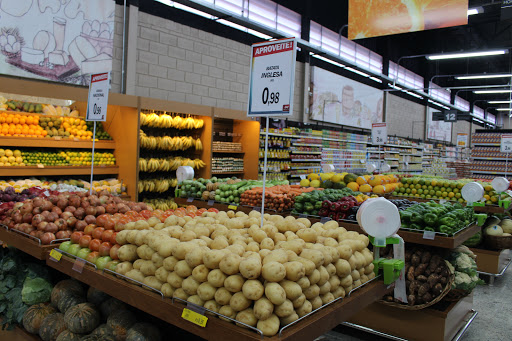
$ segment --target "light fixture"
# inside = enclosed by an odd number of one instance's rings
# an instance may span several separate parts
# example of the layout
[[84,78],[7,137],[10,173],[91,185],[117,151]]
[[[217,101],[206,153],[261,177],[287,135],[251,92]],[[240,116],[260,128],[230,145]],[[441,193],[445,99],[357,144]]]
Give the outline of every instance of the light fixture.
[[478,8],[470,8],[469,10],[468,8],[467,15],[467,16],[479,14],[480,13]]
[[512,111],[512,108],[497,108],[499,109],[495,109],[498,111]]
[[508,100],[504,100],[502,101],[488,101],[489,104],[507,104],[512,103],[512,101]]
[[497,94],[508,93],[512,93],[512,90],[508,89],[509,90],[479,90],[473,91],[473,93],[478,94]]
[[364,77],[369,77],[371,76],[367,74],[351,67],[345,67],[345,69],[352,72],[360,75]]
[[483,74],[479,75],[475,75],[459,76],[454,77],[459,80],[481,79],[499,78],[512,77],[512,74]]
[[345,66],[345,65],[332,60],[317,54],[314,54],[310,52],[310,55],[313,57],[321,60],[334,65],[340,67],[344,68]]
[[507,53],[507,50],[492,50],[490,51],[469,52],[453,53],[447,54],[427,55],[426,58],[430,60],[439,60],[448,59],[463,58],[480,57],[485,56],[502,55]]

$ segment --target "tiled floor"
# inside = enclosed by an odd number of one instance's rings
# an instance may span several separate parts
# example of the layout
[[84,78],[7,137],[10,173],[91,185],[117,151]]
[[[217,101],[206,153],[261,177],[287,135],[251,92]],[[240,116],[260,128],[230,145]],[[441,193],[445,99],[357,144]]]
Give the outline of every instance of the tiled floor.
[[[511,322],[512,312],[512,265],[503,276],[495,280],[494,286],[484,285],[476,288],[474,294],[474,304],[473,308],[479,313],[462,338],[461,341],[497,341],[512,340],[512,326]],[[387,339],[345,327],[339,327],[334,330],[324,335],[317,340],[321,341],[357,341],[361,340],[368,341],[383,341]]]

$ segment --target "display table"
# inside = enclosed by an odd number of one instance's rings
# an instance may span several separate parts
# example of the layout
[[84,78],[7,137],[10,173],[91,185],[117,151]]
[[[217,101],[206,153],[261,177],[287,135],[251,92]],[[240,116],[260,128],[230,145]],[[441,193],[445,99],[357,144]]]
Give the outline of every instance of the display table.
[[490,276],[489,284],[493,285],[495,278],[501,277],[505,272],[508,268],[512,261],[512,253],[510,249],[502,250],[487,250],[483,249],[471,248],[471,251],[477,256],[476,260],[478,273]]
[[0,241],[10,246],[12,246],[38,259],[43,260],[46,258],[46,254],[52,249],[58,246],[59,243],[48,245],[42,245],[34,239],[29,238],[19,233],[15,232],[11,230],[7,230],[4,226],[0,225]]

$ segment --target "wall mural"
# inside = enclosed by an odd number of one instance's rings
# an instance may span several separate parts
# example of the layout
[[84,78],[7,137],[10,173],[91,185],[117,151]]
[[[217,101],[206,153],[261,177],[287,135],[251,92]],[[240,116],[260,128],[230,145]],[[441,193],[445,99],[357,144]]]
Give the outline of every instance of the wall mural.
[[112,66],[115,4],[114,0],[0,0],[0,69],[0,73],[15,76],[48,80],[80,85],[88,85],[91,73],[111,72]]
[[361,128],[371,129],[371,123],[382,122],[383,114],[383,91],[374,88],[357,82],[318,67],[312,67],[312,86],[313,98],[311,108],[311,119]]
[[440,110],[428,107],[428,113],[427,118],[428,120],[427,125],[428,139],[430,139],[450,142],[452,138],[452,123],[441,121],[432,121],[433,112],[439,112]]

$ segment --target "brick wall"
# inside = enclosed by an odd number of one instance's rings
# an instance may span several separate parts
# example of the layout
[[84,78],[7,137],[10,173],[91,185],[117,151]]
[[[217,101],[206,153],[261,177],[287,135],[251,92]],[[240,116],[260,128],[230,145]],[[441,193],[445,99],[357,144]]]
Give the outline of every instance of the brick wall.
[[[388,93],[387,96],[387,104],[386,121],[388,124],[388,135],[396,135],[398,136],[424,139],[425,120],[425,106],[416,103]],[[413,122],[420,121],[423,123],[414,123],[414,132],[413,129]]]
[[466,121],[458,121],[452,125],[452,143],[455,144],[456,144],[457,140],[457,134],[460,133],[470,133],[470,123]]
[[114,39],[114,44],[112,66],[112,70],[111,91],[113,92],[120,93],[121,91],[122,64],[123,44],[123,6],[117,5],[116,4],[115,11]]

